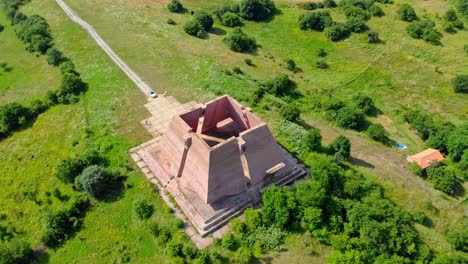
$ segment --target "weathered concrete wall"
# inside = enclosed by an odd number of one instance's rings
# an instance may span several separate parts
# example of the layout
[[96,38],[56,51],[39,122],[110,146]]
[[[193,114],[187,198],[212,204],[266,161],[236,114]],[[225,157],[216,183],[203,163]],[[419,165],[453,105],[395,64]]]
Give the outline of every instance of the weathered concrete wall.
[[285,158],[280,148],[277,144],[267,125],[265,123],[255,128],[244,132],[243,132],[238,136],[245,141],[245,154],[248,165],[251,184],[255,185],[262,181],[266,175],[266,171],[279,163],[283,162]]

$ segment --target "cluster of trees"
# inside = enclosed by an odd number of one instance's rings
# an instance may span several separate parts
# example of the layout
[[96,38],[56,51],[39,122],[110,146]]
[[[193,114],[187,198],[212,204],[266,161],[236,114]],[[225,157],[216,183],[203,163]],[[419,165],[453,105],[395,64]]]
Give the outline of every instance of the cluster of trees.
[[240,13],[240,6],[237,4],[228,4],[221,6],[216,8],[216,9],[214,13],[218,19],[224,26],[233,27],[238,27],[243,25],[241,20]]
[[459,29],[461,30],[464,29],[464,25],[463,21],[459,18],[455,10],[454,9],[450,9],[444,14],[443,18],[445,22],[444,25],[444,30],[451,33],[456,33],[458,28]]
[[33,260],[33,252],[30,244],[23,240],[14,238],[10,240],[3,242],[0,239],[0,263],[5,264],[10,264],[29,263]]
[[[343,23],[333,21],[330,15],[329,11],[319,11],[306,13],[299,16],[299,24],[301,29],[305,30],[309,29],[319,31],[325,31],[326,36],[333,41],[338,41],[346,38],[350,36],[352,32],[359,33],[366,32],[369,28],[366,24],[366,21],[372,16],[383,16],[384,13],[380,6],[375,3],[377,1],[345,0],[338,3],[341,9],[347,18],[347,22]],[[299,7],[309,10],[313,10],[320,6],[316,3],[300,3]],[[378,34],[372,30],[372,34],[369,38],[369,43],[378,43]],[[322,4],[325,7],[334,7],[337,5],[332,1],[327,1]],[[388,2],[386,1],[378,1],[381,2]]]
[[333,8],[337,7],[337,3],[333,0],[325,0],[321,2],[307,2],[299,3],[297,4],[299,8],[307,10],[311,10],[327,8]]
[[422,39],[429,43],[436,45],[440,45],[440,40],[442,36],[435,28],[435,23],[430,20],[420,20],[416,13],[415,9],[411,5],[407,3],[403,3],[399,8],[397,12],[400,19],[406,22],[411,22],[406,28],[408,35],[414,38]]
[[463,16],[468,17],[468,0],[458,0],[458,4],[457,7],[459,11]]
[[448,194],[453,195],[462,192],[463,188],[460,184],[462,178],[466,181],[466,173],[464,173],[468,167],[468,137],[468,124],[464,124],[460,126],[456,127],[451,123],[434,120],[431,116],[420,111],[410,111],[404,115],[405,121],[409,123],[412,128],[417,130],[418,134],[425,142],[428,146],[439,150],[443,153],[448,155],[454,163],[449,165],[439,164],[435,164],[425,170],[414,171],[421,176],[426,177],[433,183],[435,188]]
[[276,9],[274,2],[271,0],[242,0],[239,5],[239,13],[241,17],[247,20],[257,21],[261,21],[269,18],[275,13]]
[[31,52],[47,53],[47,60],[49,64],[56,66],[60,66],[60,71],[62,75],[62,80],[59,88],[54,91],[48,91],[44,99],[31,102],[28,106],[22,105],[18,103],[12,103],[0,106],[0,138],[4,137],[16,130],[19,129],[52,106],[59,103],[68,104],[78,101],[80,94],[86,91],[87,86],[82,80],[79,73],[75,69],[74,64],[63,56],[62,52],[52,46],[52,39],[49,26],[46,20],[38,15],[26,16],[18,10],[20,6],[26,2],[22,0],[2,0],[0,3],[3,10],[15,28],[16,34],[20,40],[27,44],[26,49]]
[[203,10],[198,10],[194,15],[193,19],[185,24],[184,27],[185,32],[193,36],[195,36],[199,38],[203,38],[205,36],[206,32],[211,30],[214,23],[213,17],[207,12]]

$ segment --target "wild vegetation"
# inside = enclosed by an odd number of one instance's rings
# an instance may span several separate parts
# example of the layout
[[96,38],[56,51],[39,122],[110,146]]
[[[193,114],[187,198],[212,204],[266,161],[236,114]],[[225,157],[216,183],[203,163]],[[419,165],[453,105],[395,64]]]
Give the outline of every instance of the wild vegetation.
[[[54,46],[72,59],[77,65],[61,62],[59,71],[80,71],[88,90],[75,105],[53,105],[30,127],[21,125],[23,118],[16,118],[12,124],[26,128],[12,134],[0,143],[2,153],[1,184],[13,185],[2,197],[6,215],[0,226],[9,226],[0,256],[16,256],[2,252],[26,252],[17,259],[30,257],[31,248],[40,245],[48,227],[55,227],[58,247],[48,250],[50,261],[64,263],[74,260],[112,262],[243,263],[266,257],[281,263],[305,261],[311,263],[328,262],[332,263],[385,261],[399,263],[415,261],[441,263],[465,262],[463,217],[458,213],[464,205],[458,191],[466,170],[466,159],[463,124],[465,120],[463,82],[463,61],[464,29],[450,34],[444,32],[444,15],[453,3],[457,17],[463,21],[463,3],[442,2],[435,6],[426,1],[396,1],[393,5],[376,0],[369,8],[364,1],[326,1],[309,8],[279,1],[245,1],[243,11],[236,1],[183,1],[175,13],[169,12],[167,5],[126,2],[111,6],[104,2],[88,0],[67,2],[81,16],[91,22],[124,59],[151,83],[183,100],[205,100],[219,94],[229,93],[251,107],[270,123],[280,142],[310,167],[312,179],[300,184],[296,190],[274,188],[263,193],[263,209],[245,211],[245,223],[234,220],[231,224],[232,232],[205,250],[196,250],[181,229],[181,225],[128,160],[126,150],[146,139],[138,122],[148,114],[136,106],[144,103],[137,91],[95,46],[93,41],[75,41],[88,38],[81,29],[72,26],[52,0],[30,2],[21,13],[43,15],[49,23]],[[412,152],[427,146],[445,147],[449,157],[445,164],[426,171],[426,177],[436,187],[456,197],[441,196],[425,184],[409,190],[413,178],[403,180],[390,171],[382,170],[371,158],[370,165],[361,166],[356,160],[363,148],[355,138],[362,137],[371,150],[384,148],[389,157],[395,152],[383,144],[368,142],[366,138],[382,139],[381,135],[406,143]],[[420,19],[434,21],[434,29],[443,34],[440,47],[411,38],[405,28],[412,24],[398,20],[398,10],[403,2],[409,2]],[[83,188],[82,180],[74,182],[87,167],[98,168],[99,175],[116,175],[122,185],[120,191],[95,198]],[[238,18],[244,34],[256,42],[255,52],[230,52],[223,40],[238,30],[225,25]],[[304,13],[329,12],[332,23],[321,31],[300,30],[297,19]],[[197,20],[195,34],[202,32],[200,40],[184,33],[184,24],[195,19],[190,10],[205,10],[213,19],[212,29],[206,30]],[[405,117],[414,110],[428,114],[434,121],[424,121],[421,130]],[[329,136],[330,126],[312,120],[321,120],[353,130],[338,130],[347,136]],[[86,215],[77,215],[72,205],[81,197],[86,197]],[[94,148],[104,160],[86,161],[86,151]],[[70,180],[60,181],[58,171],[70,167]],[[349,33],[345,41],[332,42],[326,39],[326,35],[340,37]],[[55,217],[45,222],[45,208],[50,208]],[[91,185],[105,176],[85,180]],[[54,62],[58,54],[51,51],[50,62]],[[460,185],[454,189],[450,183],[454,178]],[[368,173],[375,164],[377,177]],[[421,198],[419,188],[430,194]],[[413,134],[416,129],[425,142]],[[21,201],[12,209],[14,198]],[[437,120],[451,121],[447,125]],[[260,10],[258,17],[252,10]],[[107,12],[96,12],[105,7]],[[10,112],[21,110],[15,107]]]

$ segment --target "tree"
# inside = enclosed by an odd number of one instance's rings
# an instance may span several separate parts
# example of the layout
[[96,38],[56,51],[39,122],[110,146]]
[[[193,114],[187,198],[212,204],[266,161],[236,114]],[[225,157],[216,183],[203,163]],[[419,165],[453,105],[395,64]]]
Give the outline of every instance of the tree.
[[283,96],[291,93],[291,92],[294,87],[294,83],[290,80],[288,75],[284,74],[280,74],[280,75],[274,78],[269,85],[272,87],[269,90],[274,94],[278,96]]
[[214,23],[213,17],[207,12],[204,10],[200,10],[196,12],[194,16],[194,21],[198,22],[203,28],[206,31],[212,30],[211,29]]
[[320,208],[312,207],[306,207],[304,211],[304,215],[302,220],[307,227],[310,232],[320,229],[322,225],[322,211]]
[[245,19],[248,20],[260,21],[265,19],[269,17],[274,14],[275,10],[276,10],[274,2],[271,0],[242,0],[239,6],[240,16]]
[[26,107],[14,102],[15,103],[11,103],[4,105],[0,105],[0,137],[4,136],[23,125],[30,116],[30,110]]
[[293,215],[292,213],[295,209],[296,205],[294,197],[294,193],[287,187],[280,188],[275,186],[272,186],[262,193],[262,204],[263,202],[262,212],[265,222],[271,225],[281,228],[285,228],[289,224],[292,219]]
[[377,109],[376,108],[374,102],[372,98],[366,95],[360,94],[353,96],[352,99],[351,99],[356,108],[361,110],[364,114],[369,115],[375,113]]
[[262,215],[260,211],[259,210],[255,210],[251,208],[247,208],[244,212],[245,222],[246,225],[249,230],[252,231],[262,225]]
[[78,76],[79,74],[76,72],[74,63],[72,61],[68,60],[60,64],[60,69],[59,67],[61,74],[63,74],[68,73],[73,74]]
[[245,264],[251,263],[252,259],[253,259],[253,255],[250,249],[251,248],[249,248],[245,246],[241,246],[237,251],[234,257],[234,259],[237,261],[234,263]]
[[289,104],[287,104],[280,108],[280,115],[284,118],[289,121],[294,122],[300,117],[300,111],[295,105]]
[[180,256],[182,253],[183,245],[180,243],[174,240],[170,240],[166,245],[166,253],[170,256],[177,257],[175,256]]
[[454,195],[457,190],[458,184],[458,180],[452,170],[445,166],[434,166],[434,165],[426,169],[429,181],[431,181],[436,189],[441,191],[449,195]]
[[379,33],[373,30],[370,30],[368,33],[368,42],[371,43],[378,43],[380,41],[379,38]]
[[316,68],[321,69],[326,69],[330,66],[323,60],[317,60],[315,64]]
[[78,190],[83,190],[91,196],[97,198],[102,198],[104,194],[108,192],[111,187],[112,180],[111,175],[108,174],[105,168],[97,165],[91,165],[83,170],[81,174],[75,178],[75,185]]
[[228,11],[222,15],[221,22],[224,25],[230,27],[237,27],[242,25],[242,23],[239,16],[235,13]]
[[346,25],[348,29],[352,32],[354,32],[358,33],[366,31],[368,28],[367,24],[366,26],[366,21],[361,18],[357,17],[351,17],[346,21]]
[[171,1],[167,6],[169,11],[175,13],[181,13],[185,11],[185,9],[181,3],[177,0],[171,0]]
[[305,148],[309,151],[314,151],[320,149],[322,137],[319,130],[315,129],[310,129],[305,135],[303,140],[305,144]]
[[297,70],[297,66],[295,61],[292,59],[287,59],[286,61],[287,65],[287,69],[293,72],[295,72]]
[[33,255],[33,250],[32,252],[31,246],[28,242],[15,238],[7,242],[0,243],[0,263],[5,264],[11,264],[30,263]]
[[72,98],[77,96],[83,92],[85,92],[87,88],[87,86],[82,80],[80,77],[74,74],[70,73],[66,73],[62,75],[62,79],[61,84],[57,93],[58,102],[61,103],[67,104],[73,102]]
[[455,126],[451,123],[447,122],[436,126],[430,133],[430,134],[427,140],[426,139],[426,144],[432,148],[438,149],[439,150],[443,153],[447,154],[448,153],[447,148],[447,144],[448,138],[452,132],[455,128]]
[[339,136],[335,138],[330,147],[333,153],[340,153],[343,158],[347,160],[348,160],[350,156],[351,146],[349,139],[342,135],[339,135]]
[[296,191],[295,196],[299,206],[304,209],[310,207],[322,208],[326,204],[327,194],[326,186],[320,182],[316,180],[307,180],[297,184],[296,187]]
[[224,235],[224,236],[221,243],[222,247],[227,249],[230,250],[234,250],[236,246],[236,240],[234,236],[230,231],[228,234]]
[[316,55],[317,53],[317,56],[321,57],[325,57],[327,56],[327,52],[322,48],[320,48],[319,50],[318,48]]
[[468,125],[466,122],[465,124],[458,127],[450,134],[447,140],[447,149],[451,158],[456,162],[460,161],[464,151],[468,149]]
[[464,74],[462,75],[458,75],[452,80],[452,84],[454,92],[459,93],[468,93],[468,74]]
[[234,51],[241,52],[253,52],[255,51],[257,47],[256,40],[246,35],[240,28],[236,28],[231,34],[227,34],[229,35],[223,40],[230,49]]
[[376,4],[373,4],[369,9],[370,14],[373,16],[380,17],[385,15],[385,14],[380,6]]
[[140,219],[149,219],[152,215],[154,211],[154,207],[145,200],[141,200],[134,203],[134,209],[137,215]]
[[397,12],[399,16],[400,19],[407,22],[411,22],[417,20],[418,20],[418,18],[414,9],[411,5],[407,3],[403,3],[399,8]]
[[62,54],[58,49],[54,48],[49,48],[47,51],[48,60],[48,64],[52,65],[57,66],[61,63],[63,59],[63,55]]
[[460,13],[464,15],[466,17],[468,17],[468,0],[459,0],[458,2],[458,6],[457,6]]
[[192,20],[191,20],[184,25],[184,30],[187,34],[198,37],[199,38],[203,38],[205,33],[205,31],[203,27],[198,21]]
[[341,23],[335,23],[334,25],[327,28],[326,27],[325,33],[328,38],[333,41],[338,41],[346,38],[350,36],[351,32],[350,31],[346,25]]
[[343,128],[354,129],[358,129],[364,122],[364,115],[358,110],[352,107],[350,107],[346,106],[338,110],[336,113],[335,121],[337,125]]
[[331,26],[332,24],[332,19],[329,12],[327,11],[319,11],[315,12],[302,14],[299,17],[299,24],[301,29],[303,30],[312,29],[310,30],[322,31],[327,27]]
[[384,127],[380,124],[371,124],[368,128],[367,132],[370,138],[374,140],[378,141],[382,143],[387,143],[388,141],[388,134]]

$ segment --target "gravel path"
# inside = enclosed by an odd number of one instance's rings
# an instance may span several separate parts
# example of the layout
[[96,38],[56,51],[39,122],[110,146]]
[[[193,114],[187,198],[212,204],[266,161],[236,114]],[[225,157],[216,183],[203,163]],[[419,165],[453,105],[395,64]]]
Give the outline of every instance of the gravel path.
[[78,24],[87,31],[91,36],[97,43],[119,67],[135,84],[144,94],[148,95],[147,92],[151,87],[143,81],[141,77],[140,77],[119,57],[110,47],[99,35],[93,27],[88,23],[76,15],[70,7],[65,3],[61,0],[56,0],[57,4],[61,7],[70,19]]

